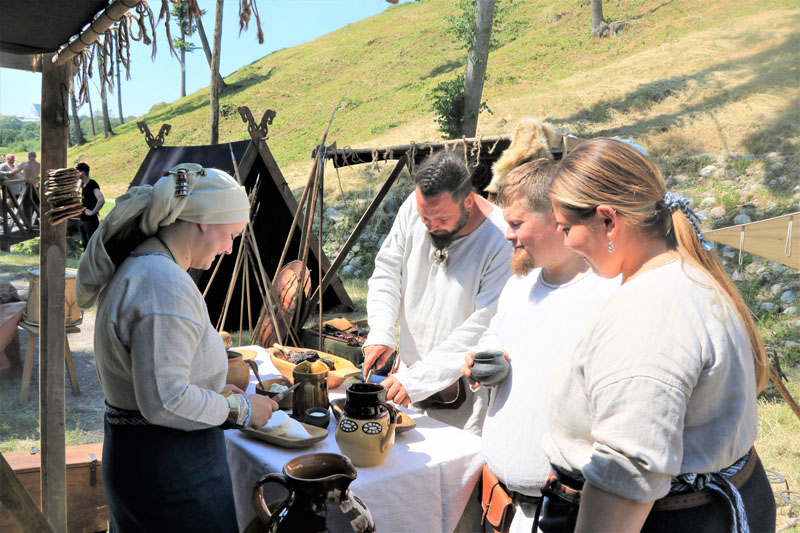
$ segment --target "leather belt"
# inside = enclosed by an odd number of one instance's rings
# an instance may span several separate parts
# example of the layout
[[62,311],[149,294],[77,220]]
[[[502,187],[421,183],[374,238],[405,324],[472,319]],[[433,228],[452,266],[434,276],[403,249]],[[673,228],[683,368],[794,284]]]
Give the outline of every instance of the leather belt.
[[[713,501],[715,497],[713,492],[708,489],[700,491],[681,494],[668,495],[655,501],[653,506],[652,511],[664,511],[684,509],[704,505]],[[727,480],[738,490],[749,479],[755,468],[757,460],[757,455],[755,449],[753,448],[747,461],[740,471],[733,475]]]
[[519,492],[506,489],[506,491],[513,501],[515,505],[525,504],[537,506],[541,500],[541,496],[531,496],[523,494]]

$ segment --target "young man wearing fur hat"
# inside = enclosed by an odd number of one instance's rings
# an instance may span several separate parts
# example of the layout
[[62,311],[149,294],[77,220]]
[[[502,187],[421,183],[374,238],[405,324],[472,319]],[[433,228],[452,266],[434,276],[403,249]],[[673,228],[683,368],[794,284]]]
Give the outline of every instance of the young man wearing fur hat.
[[497,298],[510,273],[510,248],[503,236],[506,227],[501,210],[472,191],[471,177],[462,159],[451,153],[442,151],[428,158],[413,175],[415,190],[401,207],[390,231],[376,258],[374,273],[369,282],[367,304],[370,332],[365,348],[364,373],[384,365],[397,345],[395,339],[395,323],[400,325],[399,356],[404,365],[384,382],[388,390],[387,399],[405,405],[411,402],[434,418],[479,435],[488,402],[486,392],[471,393],[459,371],[465,352],[470,351],[485,330],[494,311]]
[[[619,284],[619,279],[609,280],[596,276],[582,258],[565,247],[563,234],[558,230],[548,193],[551,175],[556,163],[549,159],[538,159],[517,167],[497,182],[496,193],[508,226],[506,238],[514,247],[512,262],[513,275],[506,284],[498,300],[497,312],[476,347],[481,350],[504,350],[510,359],[511,370],[507,378],[493,389],[482,436],[484,453],[490,473],[484,473],[484,484],[490,483],[485,476],[496,476],[513,501],[511,531],[531,531],[541,486],[548,476],[550,465],[540,446],[545,430],[547,415],[548,386],[555,366],[569,356],[581,329]],[[471,376],[472,355],[467,355],[462,374]],[[494,526],[487,520],[483,525],[490,533]],[[491,492],[497,497],[497,488]]]

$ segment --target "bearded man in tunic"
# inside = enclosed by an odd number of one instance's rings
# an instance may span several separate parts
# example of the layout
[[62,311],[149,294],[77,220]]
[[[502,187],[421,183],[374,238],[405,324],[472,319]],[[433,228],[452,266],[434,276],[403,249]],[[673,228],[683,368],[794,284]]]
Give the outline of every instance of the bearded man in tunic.
[[[387,389],[387,399],[406,406],[410,405],[443,422],[479,435],[487,407],[486,391],[471,392],[459,370],[465,352],[471,351],[485,330],[495,310],[497,298],[510,274],[511,248],[504,238],[505,225],[501,210],[474,192],[470,174],[462,158],[443,150],[431,156],[412,174],[415,190],[402,205],[389,233],[376,257],[374,273],[369,281],[367,307],[370,332],[364,347],[364,373],[384,365],[396,347],[401,363],[399,370],[383,382]],[[399,322],[399,346],[396,340],[395,327]]]

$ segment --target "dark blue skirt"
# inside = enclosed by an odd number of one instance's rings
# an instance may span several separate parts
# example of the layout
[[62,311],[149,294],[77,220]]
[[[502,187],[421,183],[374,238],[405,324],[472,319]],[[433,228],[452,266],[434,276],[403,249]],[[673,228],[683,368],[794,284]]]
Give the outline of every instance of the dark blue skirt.
[[102,467],[102,477],[111,519],[111,531],[115,533],[139,532],[178,531],[238,532],[238,528],[223,431],[217,427],[189,432],[155,425],[112,425],[106,417]]

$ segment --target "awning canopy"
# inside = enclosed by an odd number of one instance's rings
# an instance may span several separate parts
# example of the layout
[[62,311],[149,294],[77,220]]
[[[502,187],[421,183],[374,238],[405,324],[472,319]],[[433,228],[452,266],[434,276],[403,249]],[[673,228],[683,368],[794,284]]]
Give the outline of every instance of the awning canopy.
[[704,236],[713,241],[737,248],[743,251],[781,263],[800,271],[800,212],[789,214],[765,220],[718,229],[704,232]]
[[83,0],[79,1],[49,0],[4,0],[2,10],[2,30],[0,30],[0,52],[26,55],[57,51],[60,46],[68,42],[70,38],[80,33],[83,28],[93,20],[94,16],[108,6],[108,0]]

